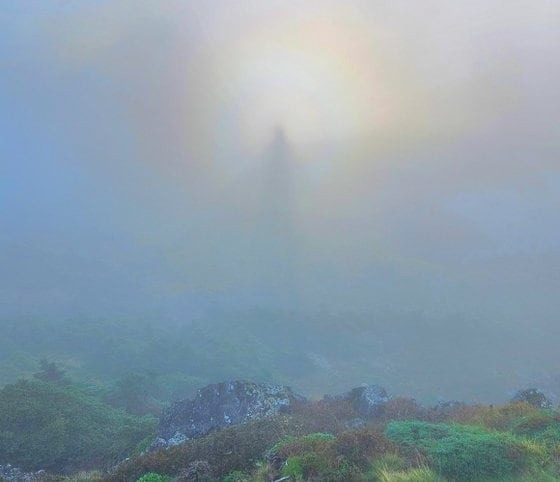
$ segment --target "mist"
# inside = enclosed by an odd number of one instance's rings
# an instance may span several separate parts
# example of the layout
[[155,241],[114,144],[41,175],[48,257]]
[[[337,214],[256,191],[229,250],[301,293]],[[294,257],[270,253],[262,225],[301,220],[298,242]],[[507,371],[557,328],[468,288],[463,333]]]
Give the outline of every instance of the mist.
[[[557,339],[560,308],[560,97],[560,5],[552,1],[405,2],[401,1],[157,1],[118,2],[6,1],[0,8],[0,327],[18,335],[5,358],[27,350],[56,357],[72,371],[104,377],[76,353],[68,354],[62,341],[28,343],[39,324],[63,327],[66,334],[82,324],[147,325],[191,337],[195,326],[214,330],[211,339],[225,341],[236,328],[274,349],[274,332],[302,363],[300,373],[281,356],[257,377],[289,383],[316,396],[331,388],[379,381],[396,393],[429,399],[503,400],[525,383],[544,386],[560,397]],[[218,381],[228,377],[230,356],[216,353],[211,374],[184,369],[200,379]],[[31,370],[31,361],[2,374],[5,382]],[[253,353],[264,366],[269,354]]]

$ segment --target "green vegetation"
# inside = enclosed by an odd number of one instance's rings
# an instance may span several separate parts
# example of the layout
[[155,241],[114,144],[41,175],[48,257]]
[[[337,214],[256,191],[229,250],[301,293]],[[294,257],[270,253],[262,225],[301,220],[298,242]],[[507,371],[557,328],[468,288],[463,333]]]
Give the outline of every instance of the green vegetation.
[[44,469],[56,472],[61,472],[92,468],[104,468],[116,463],[131,454],[138,443],[153,432],[155,424],[154,417],[135,417],[120,410],[114,409],[80,388],[70,384],[47,383],[39,381],[21,381],[4,387],[0,392],[0,464],[9,463],[28,470]]
[[291,416],[281,416],[268,419],[258,420],[242,425],[230,427],[220,431],[212,432],[205,437],[188,441],[182,445],[159,451],[144,454],[121,464],[116,471],[109,476],[108,480],[116,482],[127,482],[131,480],[136,480],[146,473],[151,472],[163,474],[178,475],[181,469],[185,468],[195,461],[204,460],[210,464],[216,477],[224,477],[236,470],[241,471],[252,471],[255,467],[255,463],[262,459],[267,447],[273,447],[278,441],[290,436],[303,435],[313,431],[314,427],[313,421]]
[[312,433],[300,437],[288,436],[273,446],[270,452],[270,456],[279,455],[287,456],[291,453],[306,450],[320,450],[331,446],[336,437],[329,433]]
[[[103,478],[103,474],[98,471],[80,471],[64,477],[60,480],[63,482],[101,482]],[[48,480],[44,482],[48,482],[49,478]]]
[[454,424],[435,424],[419,421],[393,421],[388,424],[385,432],[388,438],[407,451],[417,451],[426,456],[428,463],[445,476],[460,480],[475,480],[492,477],[500,478],[509,477],[535,466],[542,466],[546,461],[546,452],[542,446],[505,432],[488,431],[480,427]]
[[227,475],[227,476],[223,478],[222,482],[243,482],[249,480],[250,476],[245,472],[239,471],[240,470],[236,470],[231,472]]
[[332,465],[336,455],[334,448],[336,439],[333,435],[325,433],[314,433],[298,437],[289,437],[278,443],[271,449],[269,457],[279,458],[285,461],[282,473],[283,476],[290,476],[296,480],[300,480],[314,478],[324,479],[331,475],[333,469]]
[[281,472],[282,476],[289,476],[296,480],[320,480],[337,481],[358,480],[369,467],[372,458],[392,448],[381,432],[373,428],[350,431],[344,431],[334,435],[323,433],[314,433],[298,437],[290,437],[275,445],[267,454],[267,458],[275,461],[277,466],[279,461],[283,461]]
[[407,470],[393,471],[382,469],[375,473],[372,479],[381,482],[445,482],[445,479],[428,467],[420,467]]
[[166,476],[151,472],[144,475],[137,480],[137,482],[171,482],[172,478],[168,476]]
[[[293,481],[418,482],[472,481],[481,482],[559,482],[558,469],[555,465],[556,446],[549,446],[508,431],[494,431],[482,427],[455,423],[432,423],[416,420],[388,422],[384,430],[372,426],[355,430],[339,430],[334,433],[312,432],[308,430],[318,421],[292,414],[223,430],[165,451],[143,455],[124,464],[110,477],[110,481],[136,480],[142,473],[153,472],[172,475],[197,460],[207,460],[217,480],[225,482],[259,482],[286,477]],[[551,413],[541,412],[548,417]]]
[[[318,397],[326,393],[340,393],[366,380],[388,387],[392,393],[413,394],[421,400],[435,401],[436,386],[429,384],[423,374],[433,371],[439,374],[437,385],[438,393],[453,393],[459,400],[472,398],[473,384],[464,383],[469,379],[476,380],[477,397],[488,400],[499,400],[512,385],[512,379],[496,376],[488,367],[502,366],[507,359],[509,371],[538,369],[543,362],[535,358],[533,367],[526,366],[527,359],[511,359],[509,346],[507,353],[499,352],[503,333],[499,324],[488,324],[481,320],[466,324],[446,319],[428,319],[417,313],[396,313],[322,312],[299,316],[288,311],[259,309],[237,310],[215,307],[205,317],[187,322],[174,322],[160,317],[103,319],[83,317],[76,319],[50,319],[2,318],[0,344],[0,386],[35,375],[39,359],[45,358],[75,382],[100,385],[106,390],[109,402],[137,414],[156,409],[163,404],[193,394],[198,388],[217,381],[240,379],[275,382],[292,386],[299,392]],[[423,343],[430,345],[436,341],[439,348],[420,363],[413,347]],[[456,339],[475,339],[477,344],[461,353],[463,358],[457,360]],[[452,357],[466,369],[462,383],[457,383],[455,369],[446,362]],[[384,340],[383,364],[379,360],[379,350],[372,350],[371,340]],[[526,334],[521,331],[509,336],[523,341],[521,349],[527,342]],[[414,408],[401,406],[403,417],[407,417]],[[486,345],[479,345],[483,332]]]
[[146,451],[154,438],[156,419],[152,414],[159,412],[162,402],[153,395],[161,388],[155,376],[125,373],[105,387],[73,383],[59,363],[44,358],[29,380],[21,380],[0,390],[0,464],[10,463],[27,470],[47,469],[51,480],[74,482],[104,481],[109,482],[181,482],[194,479],[227,482],[260,482],[287,477],[292,481],[405,482],[560,482],[560,414],[557,410],[539,408],[535,402],[519,401],[499,406],[457,405],[445,410],[426,409],[412,399],[396,398],[389,401],[380,417],[364,426],[356,422],[357,413],[350,402],[334,398],[313,402],[297,402],[287,414],[220,430],[169,449],[152,452]]
[[[125,377],[121,383],[105,390],[73,384],[50,362],[42,363],[42,372],[51,374],[49,383],[35,379],[8,385],[0,391],[0,464],[8,462],[28,470],[43,468],[52,473],[74,472],[66,477],[53,476],[53,480],[72,482],[104,481],[109,482],[180,482],[192,479],[194,473],[201,480],[214,480],[224,482],[260,482],[288,477],[293,481],[358,482],[560,482],[560,412],[550,409],[539,409],[523,401],[494,407],[460,405],[441,413],[422,408],[412,400],[400,399],[391,400],[382,417],[361,428],[347,429],[357,416],[347,401],[334,399],[296,404],[290,413],[220,430],[165,450],[145,452],[153,437],[155,418],[151,416],[136,416],[108,405],[107,400],[115,401],[116,393],[138,409],[150,400],[145,378]],[[77,472],[95,469],[99,472]]]

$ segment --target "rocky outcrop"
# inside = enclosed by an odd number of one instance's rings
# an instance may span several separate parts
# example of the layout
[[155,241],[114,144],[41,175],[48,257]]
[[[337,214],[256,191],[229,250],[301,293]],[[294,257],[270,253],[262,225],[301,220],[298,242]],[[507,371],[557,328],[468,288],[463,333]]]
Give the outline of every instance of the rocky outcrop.
[[4,465],[0,465],[0,480],[3,480],[13,482],[33,482],[38,481],[45,478],[46,474],[44,470],[40,470],[36,472],[25,472],[22,470],[9,464]]
[[242,381],[232,381],[207,386],[199,390],[194,398],[178,401],[164,411],[160,420],[157,437],[151,448],[154,450],[180,444],[189,439],[206,435],[211,431],[261,418],[273,416],[288,411],[293,402],[305,400],[296,394],[288,387],[270,384],[261,384]]
[[212,468],[208,462],[202,460],[198,460],[189,464],[187,468],[186,468],[181,471],[176,479],[176,482],[209,482],[217,479],[213,475]]
[[367,419],[376,417],[382,415],[384,406],[389,399],[386,390],[382,387],[378,385],[369,385],[355,388],[346,394],[346,399],[350,400],[357,413],[362,417]]
[[537,408],[542,409],[548,409],[552,407],[551,401],[539,390],[535,388],[531,388],[518,391],[511,400],[513,402],[524,402],[529,404]]
[[383,406],[390,400],[384,388],[378,385],[366,385],[368,386],[355,388],[349,392],[348,397],[355,409],[361,417],[368,418],[373,418],[383,414]]
[[325,400],[345,400],[349,401],[356,412],[361,418],[366,419],[376,418],[383,414],[385,404],[390,400],[385,389],[378,385],[365,385],[355,388],[341,395],[335,396],[325,396]]

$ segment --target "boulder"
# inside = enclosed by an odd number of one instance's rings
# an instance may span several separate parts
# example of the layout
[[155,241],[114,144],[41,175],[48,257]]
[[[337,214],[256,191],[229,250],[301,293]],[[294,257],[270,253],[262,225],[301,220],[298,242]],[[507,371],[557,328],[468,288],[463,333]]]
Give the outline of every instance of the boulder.
[[232,381],[210,385],[199,390],[193,399],[187,399],[176,402],[162,413],[159,425],[156,440],[152,445],[152,450],[181,444],[189,439],[203,436],[211,431],[261,418],[273,416],[287,411],[294,402],[304,400],[304,398],[296,394],[288,387],[279,385],[254,383],[243,381]]
[[365,419],[380,417],[383,413],[385,405],[390,399],[385,389],[378,385],[364,385],[355,388],[341,395],[335,396],[325,396],[324,400],[346,400],[351,402],[352,406],[359,416]]
[[9,464],[4,465],[0,465],[0,480],[12,482],[32,482],[39,481],[45,478],[47,474],[44,470],[40,470],[35,472],[25,472],[22,470]]
[[181,471],[176,479],[176,482],[210,482],[217,479],[213,477],[211,465],[206,461],[202,460],[198,460],[189,464],[187,468],[186,468]]
[[378,385],[368,385],[366,386],[358,387],[351,390],[347,395],[347,399],[351,401],[354,408],[360,416],[367,419],[376,417],[382,415],[384,406],[389,399],[386,390],[382,387]]
[[551,401],[539,390],[535,388],[531,388],[518,391],[511,400],[511,402],[524,402],[529,404],[537,408],[542,409],[548,409],[552,407]]

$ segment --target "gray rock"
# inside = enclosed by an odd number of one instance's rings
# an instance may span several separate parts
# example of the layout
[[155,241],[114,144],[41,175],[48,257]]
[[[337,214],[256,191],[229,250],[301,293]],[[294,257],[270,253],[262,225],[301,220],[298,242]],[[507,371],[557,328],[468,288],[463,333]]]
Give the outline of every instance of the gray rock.
[[209,482],[217,479],[213,477],[212,470],[210,464],[206,461],[202,460],[198,460],[193,462],[186,468],[182,470],[176,480],[176,482]]
[[199,390],[194,398],[182,400],[175,403],[163,412],[160,421],[156,441],[152,445],[151,450],[180,444],[189,439],[203,436],[211,431],[261,418],[277,415],[288,410],[295,401],[301,401],[305,399],[296,394],[288,387],[270,384],[260,384],[243,381],[233,381],[210,385]]
[[157,437],[152,443],[149,449],[150,450],[152,451],[161,449],[166,448],[169,446],[168,441],[163,438],[159,437]]
[[46,476],[46,472],[44,470],[40,470],[35,472],[25,472],[22,470],[9,464],[4,465],[0,465],[0,480],[3,480],[13,482],[31,482],[38,481],[42,479]]
[[357,417],[352,419],[344,423],[345,428],[349,430],[355,430],[363,428],[367,425],[365,420],[361,418]]
[[385,403],[390,400],[385,389],[378,385],[364,385],[366,386],[357,387],[342,395],[334,398],[336,399],[349,400],[360,417],[367,419],[379,417],[383,414]]
[[551,401],[539,390],[535,388],[531,388],[518,391],[511,400],[511,402],[524,402],[529,404],[537,408],[542,409],[548,409],[552,407]]

